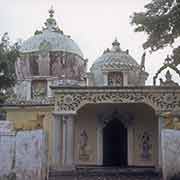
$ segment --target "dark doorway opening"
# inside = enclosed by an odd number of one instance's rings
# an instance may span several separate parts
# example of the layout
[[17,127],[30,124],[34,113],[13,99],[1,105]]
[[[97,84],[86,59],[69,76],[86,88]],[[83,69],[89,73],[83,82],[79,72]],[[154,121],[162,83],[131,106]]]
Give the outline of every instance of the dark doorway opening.
[[127,129],[123,124],[118,118],[115,118],[112,120],[104,127],[103,132],[103,165],[106,166],[110,166],[127,167]]

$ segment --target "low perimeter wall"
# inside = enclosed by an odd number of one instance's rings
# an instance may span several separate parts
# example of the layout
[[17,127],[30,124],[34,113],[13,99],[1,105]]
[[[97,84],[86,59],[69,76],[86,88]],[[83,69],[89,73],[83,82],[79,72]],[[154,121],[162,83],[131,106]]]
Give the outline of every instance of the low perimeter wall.
[[0,128],[0,180],[35,180],[44,180],[47,175],[47,143],[46,136],[43,130],[25,131],[14,133],[9,127],[11,126],[8,126],[4,128]]
[[180,180],[180,131],[167,129],[162,131],[162,160],[163,176],[163,180]]

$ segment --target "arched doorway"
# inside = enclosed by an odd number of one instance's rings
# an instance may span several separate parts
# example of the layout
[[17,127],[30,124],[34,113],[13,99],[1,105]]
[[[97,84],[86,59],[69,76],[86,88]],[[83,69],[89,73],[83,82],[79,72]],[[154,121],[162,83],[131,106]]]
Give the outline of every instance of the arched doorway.
[[106,125],[103,130],[103,165],[106,166],[111,166],[126,167],[128,163],[127,162],[127,129],[120,120],[116,117],[109,121]]

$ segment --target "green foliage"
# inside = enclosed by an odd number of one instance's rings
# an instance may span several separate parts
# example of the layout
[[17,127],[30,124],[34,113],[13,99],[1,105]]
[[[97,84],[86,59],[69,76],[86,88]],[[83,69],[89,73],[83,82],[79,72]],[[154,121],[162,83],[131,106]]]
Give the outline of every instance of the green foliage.
[[[146,49],[150,48],[152,52],[153,51],[156,51],[167,46],[168,45],[172,45],[175,41],[176,39],[180,37],[180,0],[151,0],[151,2],[145,5],[145,10],[144,12],[134,13],[132,17],[131,18],[131,24],[136,26],[135,27],[135,32],[145,32],[148,36],[147,41],[143,44],[143,48]],[[176,65],[180,64],[180,46],[173,50],[173,54],[172,57],[175,62]]]
[[7,33],[6,33],[1,37],[0,44],[0,103],[1,103],[7,98],[8,94],[8,89],[13,86],[16,79],[15,72],[15,66],[14,64],[16,60],[19,55],[18,48],[19,48],[17,43],[13,44],[15,45],[10,45],[9,38]]
[[179,64],[180,64],[180,46],[178,47],[173,50],[172,60],[173,59],[176,66]]
[[43,34],[42,33],[42,31],[36,30],[34,34],[35,35]]

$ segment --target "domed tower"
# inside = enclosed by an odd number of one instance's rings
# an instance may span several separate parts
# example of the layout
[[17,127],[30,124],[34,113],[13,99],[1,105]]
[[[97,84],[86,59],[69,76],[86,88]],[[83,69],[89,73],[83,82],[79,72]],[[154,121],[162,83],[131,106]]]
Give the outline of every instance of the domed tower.
[[134,58],[130,55],[128,50],[124,51],[121,50],[120,45],[120,44],[116,38],[115,40],[112,44],[112,48],[110,49],[105,50],[102,56],[101,56],[95,61],[90,70],[93,75],[93,79],[95,87],[96,86],[126,86],[144,86],[146,80],[148,76],[148,74],[145,70],[144,63],[145,59],[143,57],[142,60],[142,65],[139,65]]
[[59,85],[83,85],[85,76],[87,61],[83,57],[83,55],[77,44],[68,36],[63,33],[63,32],[58,26],[54,17],[54,10],[51,8],[49,11],[49,18],[46,20],[45,25],[41,31],[36,31],[33,37],[31,37],[22,43],[20,50],[20,57],[16,63],[16,73],[18,81],[15,89],[17,96],[26,100],[33,98],[45,96],[51,96],[51,91],[49,86],[54,84]]

